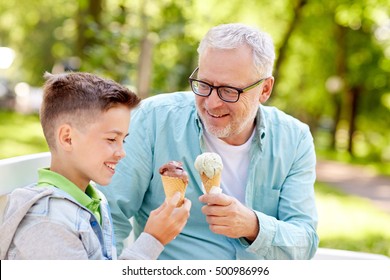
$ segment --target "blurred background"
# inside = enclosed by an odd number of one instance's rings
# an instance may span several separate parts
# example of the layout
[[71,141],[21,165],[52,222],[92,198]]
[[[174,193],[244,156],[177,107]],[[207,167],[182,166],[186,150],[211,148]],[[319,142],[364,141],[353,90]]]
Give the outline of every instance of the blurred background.
[[[0,0],[0,158],[47,151],[37,113],[40,105],[44,72],[87,71],[115,80],[128,86],[144,98],[157,94],[181,90],[189,90],[188,77],[197,65],[197,45],[209,28],[221,23],[240,22],[260,27],[274,38],[277,56],[274,71],[276,82],[271,98],[266,105],[276,106],[308,124],[314,137],[319,161],[335,162],[362,168],[375,176],[388,179],[390,170],[390,0],[261,0],[232,0],[228,1],[208,0],[56,0],[14,1]],[[366,197],[343,191],[338,183],[325,181],[316,183],[316,189],[320,219],[319,228],[321,246],[384,254],[390,256],[390,212],[378,206]],[[390,189],[389,179],[384,186]]]

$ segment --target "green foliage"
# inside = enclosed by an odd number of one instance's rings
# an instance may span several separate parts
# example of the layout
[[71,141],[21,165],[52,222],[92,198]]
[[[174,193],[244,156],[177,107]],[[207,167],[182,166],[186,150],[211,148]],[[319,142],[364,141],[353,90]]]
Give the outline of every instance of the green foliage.
[[[308,1],[298,0],[262,1],[250,0],[246,1],[192,0],[178,1],[174,0],[136,1],[110,0],[93,1],[89,0],[68,1],[64,0],[39,0],[35,1],[0,1],[0,45],[12,47],[18,53],[11,69],[0,72],[0,76],[4,75],[15,82],[25,81],[35,86],[42,85],[42,74],[74,61],[74,68],[99,74],[112,78],[136,89],[140,80],[141,56],[144,50],[142,42],[148,41],[152,48],[151,55],[143,63],[151,61],[150,72],[146,75],[150,80],[148,95],[189,89],[187,78],[197,64],[197,48],[199,41],[211,26],[231,22],[241,22],[258,26],[270,33],[274,40],[279,63],[275,72],[278,76],[269,105],[274,105],[309,124],[319,151],[330,150],[344,155],[346,151],[351,161],[380,163],[386,171],[390,163],[390,97],[390,31],[390,7],[387,0],[350,0]],[[329,87],[329,81],[336,77],[342,82],[340,88],[333,90]],[[102,11],[93,12],[87,8],[92,3],[102,2]],[[351,89],[357,89],[357,103],[353,104],[351,98]],[[352,107],[356,107],[356,115],[352,115]],[[282,48],[286,54],[280,58]]]
[[55,63],[59,60],[72,54],[74,32],[69,26],[72,19],[77,9],[77,3],[73,1],[60,0],[52,1],[38,0],[36,1],[1,1],[0,6],[0,45],[11,46],[17,53],[14,64],[10,70],[13,74],[9,76],[16,82],[26,81],[35,86],[41,85],[43,80],[42,76],[45,71],[51,71]]

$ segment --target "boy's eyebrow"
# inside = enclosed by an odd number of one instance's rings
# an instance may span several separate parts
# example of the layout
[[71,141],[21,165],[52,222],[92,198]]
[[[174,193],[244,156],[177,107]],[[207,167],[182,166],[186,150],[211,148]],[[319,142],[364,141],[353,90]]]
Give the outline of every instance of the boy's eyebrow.
[[[107,131],[106,133],[114,133],[119,135],[123,135],[123,132],[122,132],[118,130],[114,129],[114,130]],[[124,136],[126,137],[130,134],[128,133]]]

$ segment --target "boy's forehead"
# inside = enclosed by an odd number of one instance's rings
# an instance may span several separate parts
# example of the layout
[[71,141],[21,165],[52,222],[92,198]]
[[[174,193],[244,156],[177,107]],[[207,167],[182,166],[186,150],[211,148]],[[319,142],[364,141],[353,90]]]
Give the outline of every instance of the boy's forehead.
[[116,106],[95,115],[89,116],[88,118],[93,118],[89,125],[100,125],[107,130],[121,132],[122,134],[125,129],[127,130],[129,124],[130,118],[130,109],[125,106]]
[[59,115],[56,122],[56,126],[58,127],[64,124],[69,124],[78,128],[82,129],[98,125],[103,125],[107,127],[116,127],[121,126],[122,122],[124,126],[130,119],[130,109],[125,106],[117,106],[107,109],[109,110],[92,109],[78,110],[72,113],[67,113]]

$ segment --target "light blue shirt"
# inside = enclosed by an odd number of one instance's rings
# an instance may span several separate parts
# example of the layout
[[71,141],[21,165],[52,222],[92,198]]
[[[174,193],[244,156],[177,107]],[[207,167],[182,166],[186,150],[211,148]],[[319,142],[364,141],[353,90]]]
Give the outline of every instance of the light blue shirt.
[[160,166],[171,160],[181,161],[189,176],[189,183],[185,195],[192,203],[190,217],[181,234],[165,247],[159,259],[310,259],[315,253],[318,246],[318,237],[316,232],[317,218],[314,193],[315,169],[316,160],[313,142],[308,126],[275,108],[260,105],[256,121],[256,130],[250,149],[250,165],[245,193],[246,206],[254,210],[258,218],[260,229],[258,236],[253,243],[249,244],[243,238],[235,239],[211,232],[205,216],[201,211],[202,204],[198,199],[202,193],[200,176],[194,167],[195,158],[205,150],[202,125],[196,111],[193,92],[179,92],[171,94],[161,94],[144,100],[139,108],[132,113],[129,135],[125,144],[126,156],[118,165],[111,184],[99,189],[106,195],[111,207],[119,252],[122,248],[122,242],[132,229],[128,219],[134,216],[134,232],[136,237],[141,233],[150,212],[160,206],[165,198],[159,171]]

